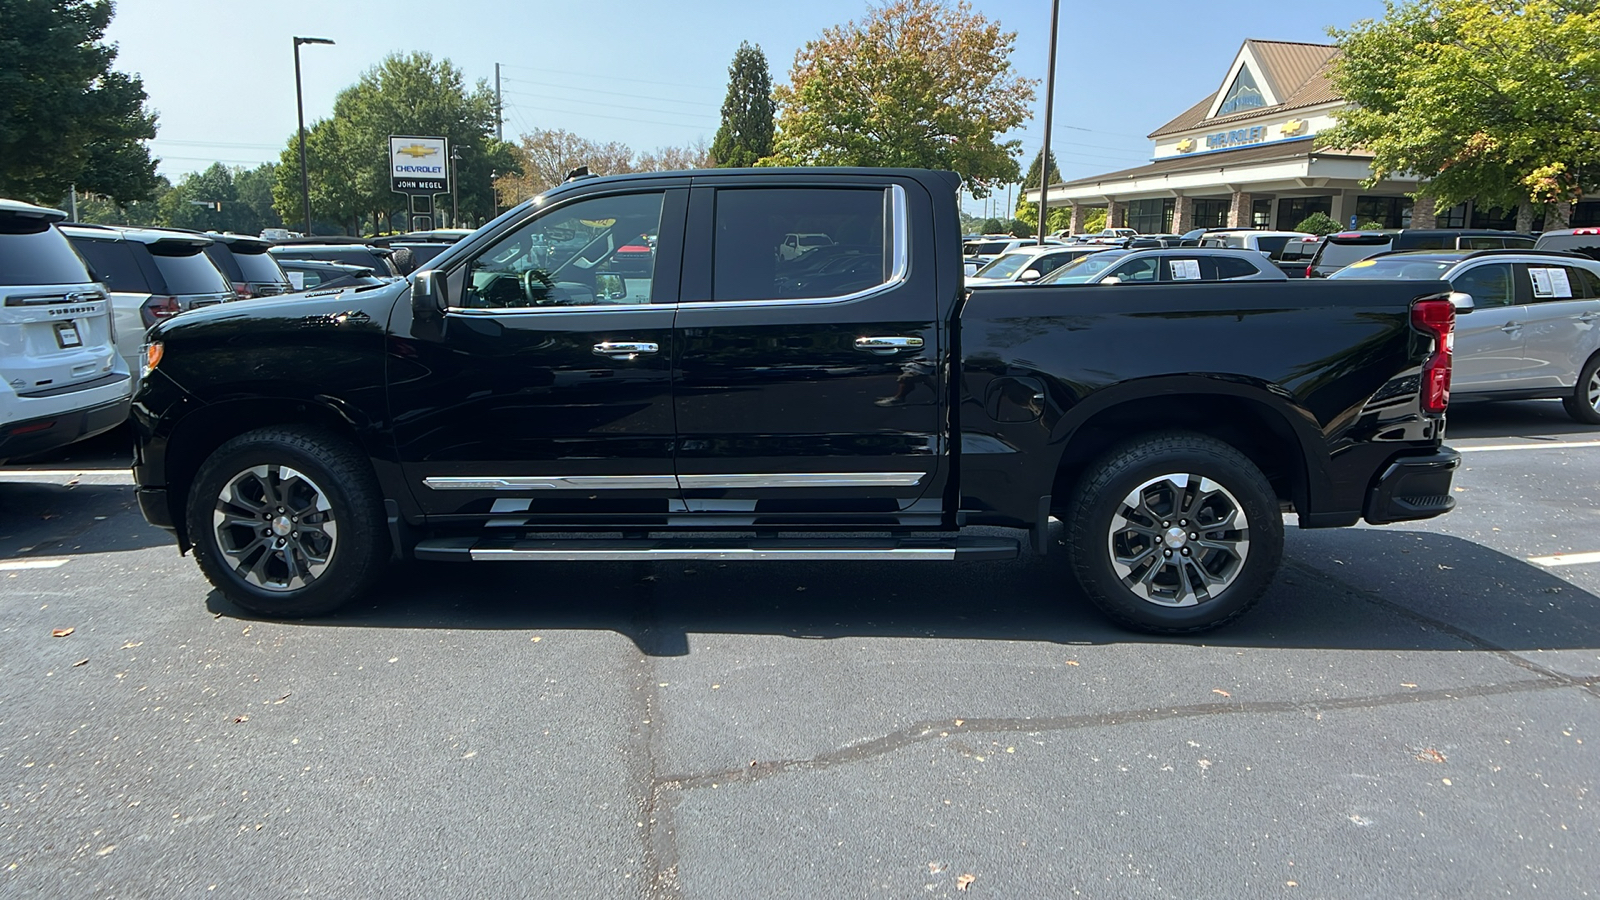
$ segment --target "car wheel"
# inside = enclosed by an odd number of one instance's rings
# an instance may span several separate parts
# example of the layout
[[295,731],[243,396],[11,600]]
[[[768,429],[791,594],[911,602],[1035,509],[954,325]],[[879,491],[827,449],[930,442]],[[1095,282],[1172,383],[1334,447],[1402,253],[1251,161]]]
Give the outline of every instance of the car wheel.
[[390,550],[379,488],[365,456],[347,442],[319,432],[289,428],[267,428],[240,435],[223,444],[202,465],[190,487],[185,518],[198,563],[210,582],[233,602],[250,611],[271,617],[301,617],[329,613],[365,592],[381,574]]
[[1203,631],[1238,619],[1258,600],[1274,576],[1282,555],[1283,537],[1281,513],[1270,484],[1250,460],[1223,442],[1196,434],[1176,432],[1148,436],[1116,447],[1091,466],[1074,492],[1067,517],[1069,559],[1081,588],[1104,613],[1125,627],[1153,633],[1173,634]]
[[1600,425],[1600,353],[1590,358],[1582,369],[1572,394],[1562,399],[1563,403],[1569,415],[1578,422],[1594,425]]

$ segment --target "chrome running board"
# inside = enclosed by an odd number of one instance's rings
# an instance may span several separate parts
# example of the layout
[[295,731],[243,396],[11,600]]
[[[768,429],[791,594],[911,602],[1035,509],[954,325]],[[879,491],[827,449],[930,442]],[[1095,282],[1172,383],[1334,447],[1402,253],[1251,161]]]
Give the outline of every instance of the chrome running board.
[[469,561],[524,560],[608,561],[765,560],[777,561],[866,560],[988,560],[1013,559],[1020,554],[1017,540],[989,537],[960,537],[948,539],[900,538],[854,539],[758,539],[744,540],[681,538],[636,540],[591,540],[575,539],[529,540],[450,538],[424,540],[417,545],[414,556],[421,560]]

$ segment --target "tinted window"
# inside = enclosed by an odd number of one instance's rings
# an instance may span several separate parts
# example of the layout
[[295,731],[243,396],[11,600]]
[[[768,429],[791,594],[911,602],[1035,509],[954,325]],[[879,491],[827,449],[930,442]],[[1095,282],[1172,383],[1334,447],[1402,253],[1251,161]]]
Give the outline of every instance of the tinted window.
[[0,216],[0,285],[85,284],[91,282],[82,260],[74,251],[68,240],[47,221],[32,218]]
[[246,253],[234,251],[230,254],[242,276],[242,280],[253,283],[286,283],[286,278],[281,269],[268,253]]
[[1257,274],[1258,270],[1246,260],[1230,257],[1217,256],[1214,260],[1218,279],[1229,279],[1253,276]]
[[643,304],[651,302],[654,256],[646,236],[659,232],[663,197],[660,192],[594,198],[570,203],[542,214],[492,245],[471,263],[463,306],[474,308],[511,308],[581,306],[604,304]]
[[1453,290],[1469,294],[1473,297],[1475,308],[1501,307],[1511,305],[1514,299],[1511,264],[1488,264],[1475,267],[1459,275],[1451,282]]
[[1280,252],[1290,239],[1288,236],[1267,236],[1257,238],[1257,249],[1261,252],[1271,255]]
[[1600,234],[1547,234],[1540,236],[1536,247],[1541,250],[1562,251],[1580,253],[1600,261]]
[[[1586,268],[1572,267],[1571,271],[1574,276],[1574,290],[1587,299],[1600,298],[1600,276]],[[1579,285],[1583,286],[1579,293]]]
[[204,252],[222,274],[232,281],[244,281],[240,268],[235,262],[234,255],[229,248],[220,244],[213,244],[204,248]]
[[232,286],[206,255],[197,248],[184,255],[170,255],[158,251],[162,249],[159,245],[151,245],[152,258],[165,284],[165,292],[172,294],[206,294],[232,291]]
[[412,251],[414,263],[420,268],[448,249],[452,245],[437,243],[420,243],[416,244],[391,244],[390,249],[397,250],[404,248]]
[[1482,249],[1501,249],[1504,245],[1503,239],[1496,237],[1463,237],[1458,240],[1458,248],[1475,250]]
[[105,241],[86,238],[73,239],[74,245],[92,267],[94,275],[103,281],[110,291],[128,293],[150,293],[150,288],[145,273],[139,267],[133,251],[126,241]]
[[1341,267],[1391,249],[1387,243],[1342,243],[1327,240],[1320,255],[1316,261],[1316,266]]
[[1536,242],[1534,238],[1524,235],[1506,235],[1500,239],[1506,248],[1519,249],[1525,249],[1534,247]]
[[[716,201],[712,299],[724,301],[839,297],[886,283],[888,271],[885,238],[885,191],[879,190],[825,189],[724,189],[717,192]],[[795,258],[785,258],[780,249],[787,233],[825,234],[832,245],[815,248]]]
[[1398,250],[1425,249],[1455,249],[1460,236],[1452,234],[1436,233],[1403,233],[1395,239],[1393,249]]

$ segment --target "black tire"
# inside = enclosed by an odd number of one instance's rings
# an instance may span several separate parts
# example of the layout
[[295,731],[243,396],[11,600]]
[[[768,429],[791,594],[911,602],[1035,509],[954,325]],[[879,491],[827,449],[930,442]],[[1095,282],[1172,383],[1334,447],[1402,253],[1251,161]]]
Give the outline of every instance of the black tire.
[[350,443],[320,431],[291,427],[270,427],[249,432],[225,442],[204,462],[190,486],[186,506],[186,524],[199,566],[212,584],[238,606],[264,616],[294,618],[326,614],[359,597],[378,580],[390,555],[390,545],[379,486],[366,458]]
[[1581,370],[1577,383],[1572,393],[1563,399],[1563,404],[1570,417],[1581,423],[1600,426],[1600,354],[1596,354],[1588,360]]
[[[1256,466],[1237,450],[1215,439],[1187,432],[1164,432],[1140,437],[1113,448],[1090,466],[1074,490],[1066,516],[1068,558],[1082,590],[1110,618],[1127,628],[1157,634],[1195,633],[1224,625],[1242,616],[1258,600],[1275,575],[1282,556],[1283,534],[1280,508],[1272,488]],[[1123,501],[1139,492],[1139,509],[1125,508]],[[1113,553],[1122,553],[1126,575],[1118,573]],[[1227,508],[1243,513],[1243,530],[1223,526],[1242,523]],[[1194,476],[1208,480],[1221,490],[1204,489]]]

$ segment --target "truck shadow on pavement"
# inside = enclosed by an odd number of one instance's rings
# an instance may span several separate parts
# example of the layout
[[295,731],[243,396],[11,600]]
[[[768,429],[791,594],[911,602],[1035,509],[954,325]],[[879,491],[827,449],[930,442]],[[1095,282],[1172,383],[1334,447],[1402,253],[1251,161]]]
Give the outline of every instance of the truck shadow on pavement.
[[[949,566],[860,562],[828,564],[665,563],[409,564],[398,568],[373,596],[332,616],[299,621],[305,626],[523,630],[608,630],[627,636],[648,656],[686,656],[694,633],[770,635],[803,639],[874,637],[1024,641],[1062,644],[1167,643],[1229,647],[1412,650],[1526,650],[1600,647],[1600,598],[1542,569],[1460,538],[1430,533],[1371,528],[1291,534],[1284,570],[1259,606],[1234,625],[1195,637],[1156,637],[1120,630],[1074,589],[1063,556]],[[255,619],[213,591],[206,604],[214,614]]]
[[1576,422],[1568,415],[1560,401],[1481,401],[1462,400],[1451,403],[1445,444],[1450,444],[1452,439],[1525,437],[1537,440],[1550,434],[1590,435],[1600,438],[1600,428]]
[[171,535],[146,523],[138,510],[133,487],[123,484],[69,483],[7,481],[0,471],[0,559],[23,555],[38,556],[128,551],[173,544]]

